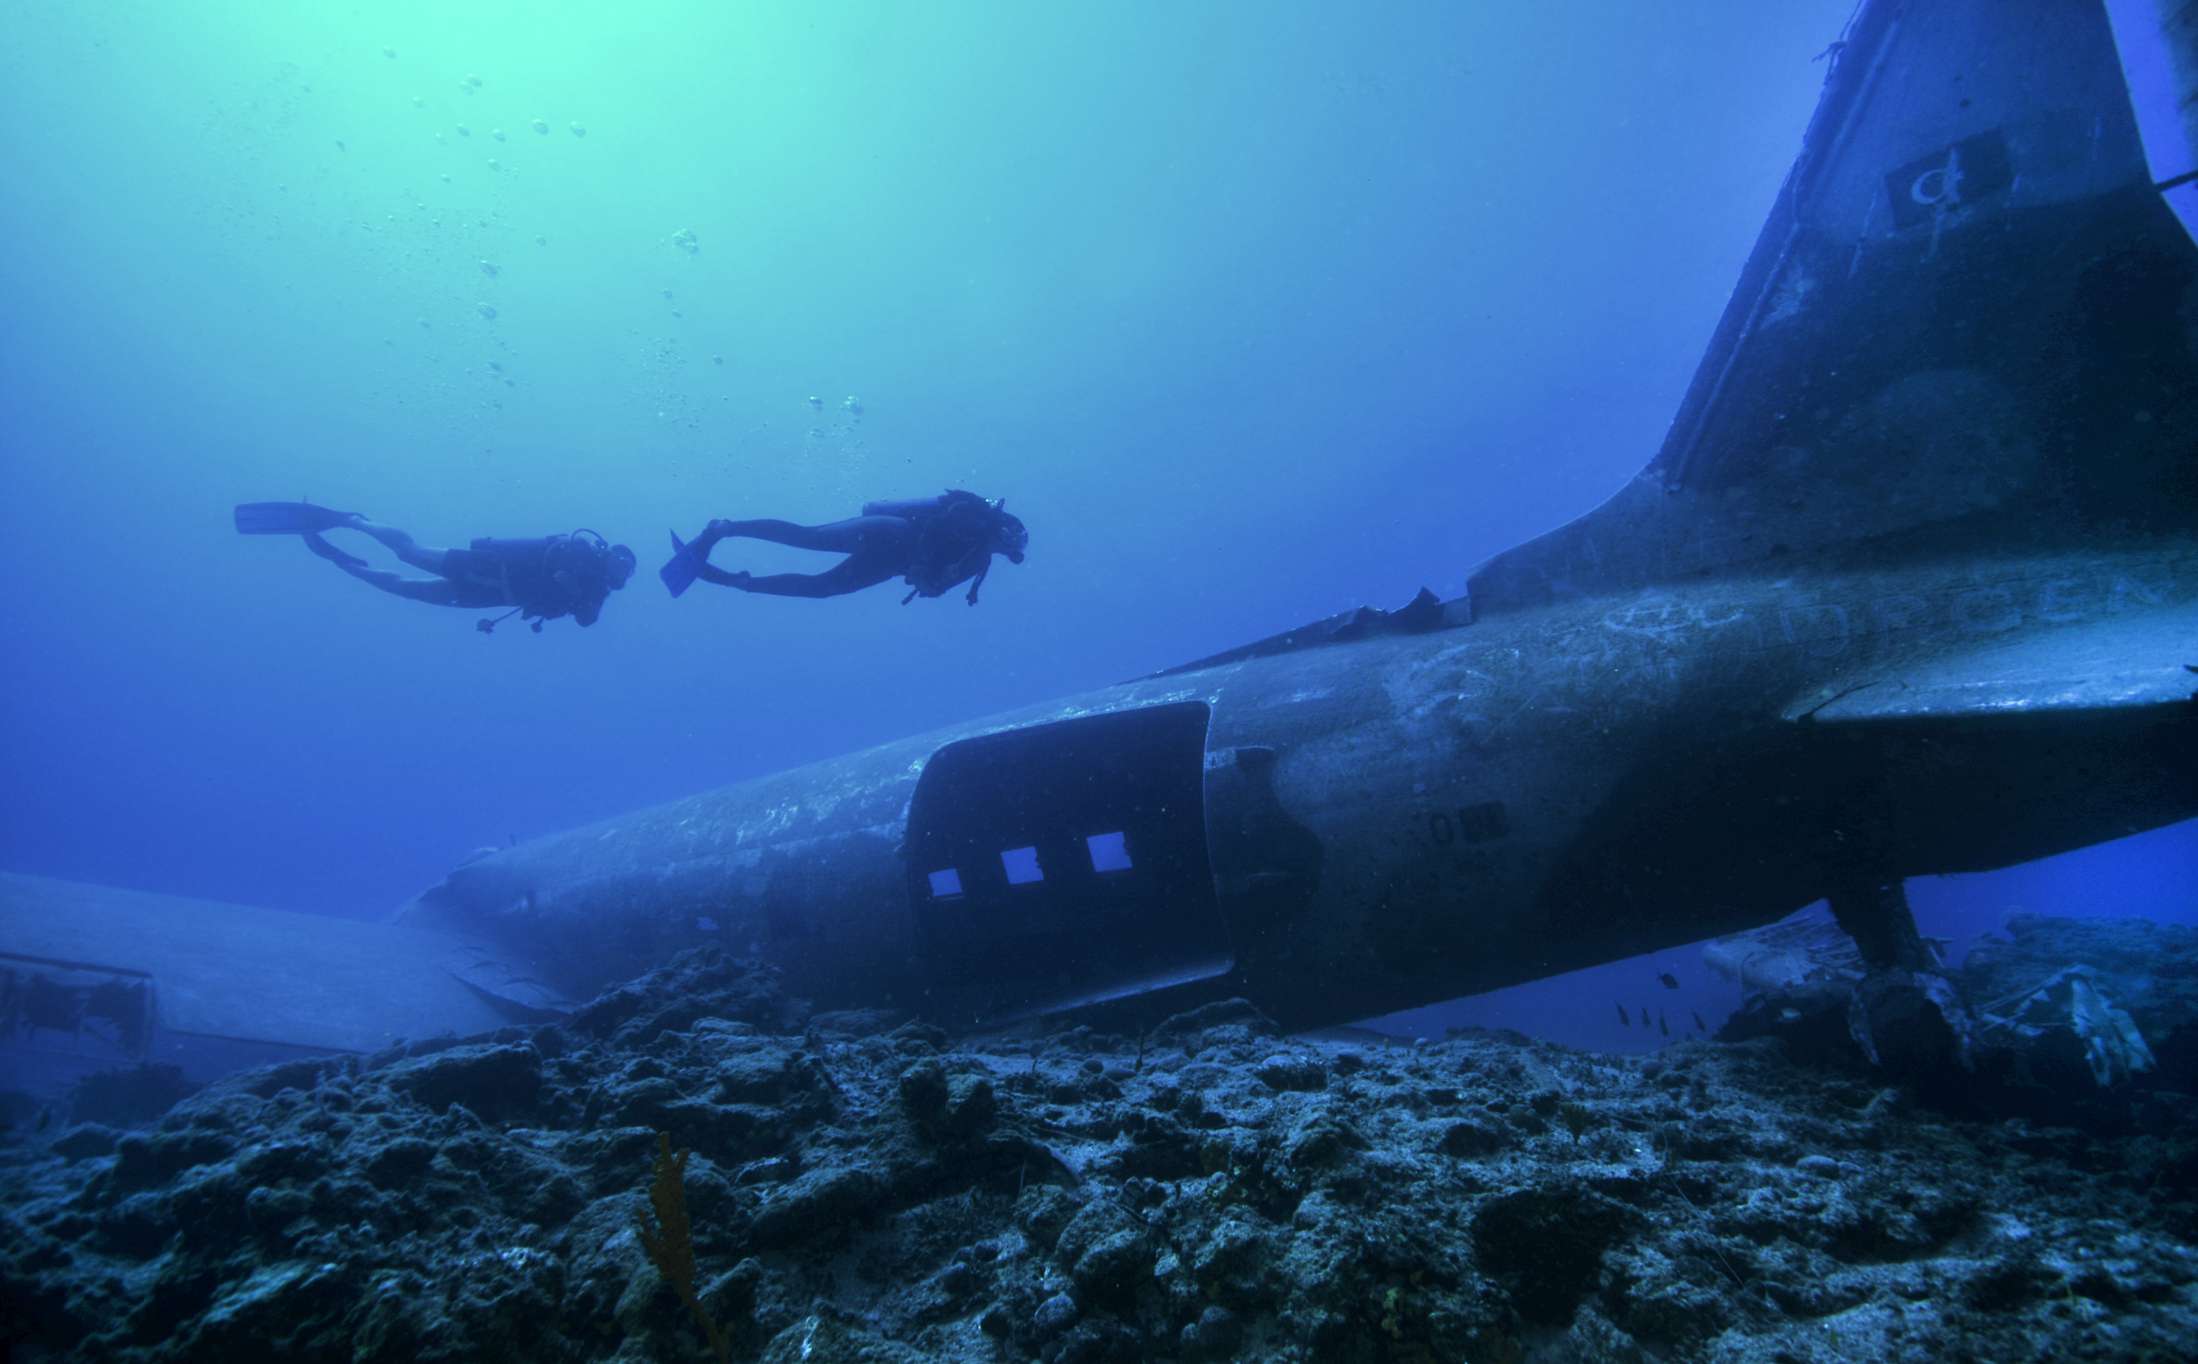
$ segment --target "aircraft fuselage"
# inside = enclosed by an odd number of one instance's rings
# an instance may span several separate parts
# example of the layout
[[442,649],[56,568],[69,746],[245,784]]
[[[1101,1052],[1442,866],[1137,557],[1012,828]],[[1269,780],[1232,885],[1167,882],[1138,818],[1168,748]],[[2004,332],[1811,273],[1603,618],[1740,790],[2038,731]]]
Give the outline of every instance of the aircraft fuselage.
[[[764,954],[822,1003],[907,1005],[967,1023],[1150,993],[1168,1006],[1239,993],[1294,1027],[1347,1020],[1471,993],[1769,921],[1850,884],[2006,865],[2198,814],[2198,676],[2198,542],[2168,541],[2120,551],[1749,577],[1570,601],[1411,634],[1380,634],[1158,676],[744,783],[485,856],[407,907],[408,921],[488,937],[559,990],[580,995],[704,941]],[[2160,652],[2180,637],[2192,659]]]

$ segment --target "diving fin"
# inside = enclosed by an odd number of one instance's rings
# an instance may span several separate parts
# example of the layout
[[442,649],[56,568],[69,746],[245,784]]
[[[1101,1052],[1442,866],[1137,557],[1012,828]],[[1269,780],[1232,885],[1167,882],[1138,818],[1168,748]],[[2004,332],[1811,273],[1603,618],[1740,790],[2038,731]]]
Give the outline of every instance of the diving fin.
[[695,582],[700,573],[701,559],[686,542],[682,541],[675,532],[669,532],[674,552],[672,558],[660,569],[659,576],[673,598],[678,598]]
[[337,511],[306,502],[263,502],[239,504],[234,509],[235,527],[240,534],[303,534],[347,526],[361,519],[360,514]]

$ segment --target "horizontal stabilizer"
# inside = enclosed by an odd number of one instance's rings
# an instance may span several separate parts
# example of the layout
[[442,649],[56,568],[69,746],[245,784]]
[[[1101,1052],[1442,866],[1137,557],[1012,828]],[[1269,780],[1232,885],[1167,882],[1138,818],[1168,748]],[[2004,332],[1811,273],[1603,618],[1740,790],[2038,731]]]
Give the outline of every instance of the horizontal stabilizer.
[[2152,615],[2090,623],[2070,629],[2012,639],[2003,644],[1919,653],[1845,678],[1790,706],[1785,717],[1824,725],[2188,706],[2198,703],[2198,637],[2191,636],[2187,612],[2178,621]]

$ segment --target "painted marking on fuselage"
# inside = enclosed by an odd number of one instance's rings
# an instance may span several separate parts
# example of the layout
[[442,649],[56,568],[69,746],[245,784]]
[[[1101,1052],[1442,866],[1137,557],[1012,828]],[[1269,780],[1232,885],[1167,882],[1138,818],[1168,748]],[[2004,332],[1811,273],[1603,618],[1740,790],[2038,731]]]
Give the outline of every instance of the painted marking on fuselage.
[[1502,838],[1510,832],[1508,813],[1501,802],[1489,801],[1449,810],[1430,811],[1427,816],[1429,838],[1435,845],[1445,847],[1458,843],[1482,843]]
[[1859,645],[1881,643],[1895,636],[1940,628],[1965,637],[1998,636],[2033,625],[2065,625],[2169,604],[2177,594],[2166,580],[2122,572],[2109,573],[2058,576],[2041,581],[1986,584],[1938,594],[1892,593],[1869,597],[1860,613],[1841,603],[1820,601],[1780,604],[1779,617],[1783,638],[1814,660],[1842,658]]
[[1699,604],[1671,598],[1665,598],[1621,607],[1606,614],[1602,622],[1606,629],[1625,635],[1657,639],[1670,639],[1695,631],[1719,629],[1746,621],[1748,612],[1742,607],[1732,606],[1713,612]]
[[1798,647],[1807,657],[1821,661],[1839,657],[1847,651],[1852,639],[1852,631],[1847,607],[1834,603],[1807,602],[1780,605],[1777,615],[1781,633],[1786,643]]

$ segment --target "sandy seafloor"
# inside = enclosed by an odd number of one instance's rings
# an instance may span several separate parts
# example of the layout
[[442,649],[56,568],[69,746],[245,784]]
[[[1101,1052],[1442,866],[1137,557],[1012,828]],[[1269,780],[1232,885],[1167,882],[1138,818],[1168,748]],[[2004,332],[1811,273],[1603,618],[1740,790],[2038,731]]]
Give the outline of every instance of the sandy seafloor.
[[2176,1081],[2195,1033],[2166,1015],[2198,982],[2187,959],[2165,963],[2132,1012],[2154,1029],[2162,1069],[2111,1104],[2055,1114],[1948,1113],[1860,1066],[1800,1065],[1783,1039],[1680,1043],[1646,1058],[1590,1054],[1491,1032],[1413,1043],[1362,1036],[1284,1037],[1242,1003],[1212,1005],[1130,1038],[1075,1028],[968,1040],[893,1015],[811,1013],[763,971],[696,953],[553,1024],[249,1072],[214,1084],[135,1131],[86,1123],[13,1138],[0,1171],[0,1336],[13,1360],[709,1360],[703,1332],[638,1239],[661,1131],[690,1155],[682,1182],[701,1308],[725,1333],[727,1357],[774,1360],[1869,1361],[2186,1359],[2198,1354],[2198,1112]]

